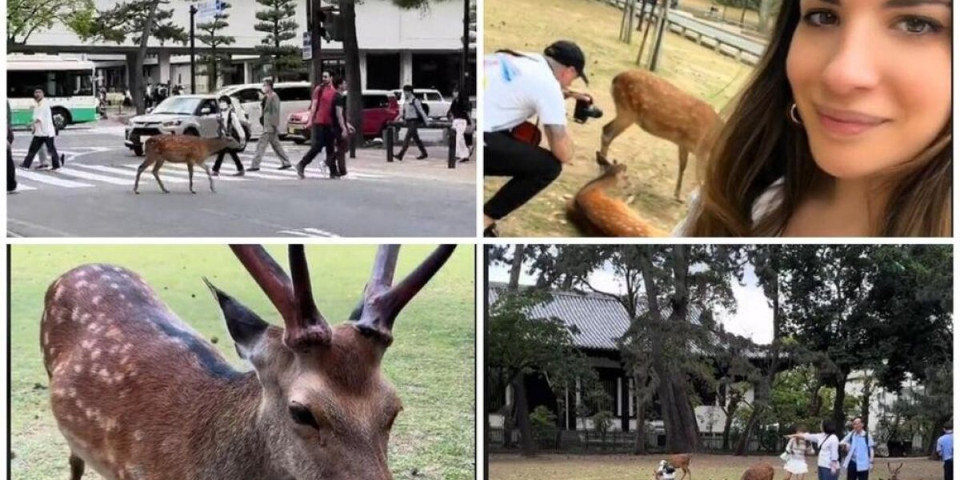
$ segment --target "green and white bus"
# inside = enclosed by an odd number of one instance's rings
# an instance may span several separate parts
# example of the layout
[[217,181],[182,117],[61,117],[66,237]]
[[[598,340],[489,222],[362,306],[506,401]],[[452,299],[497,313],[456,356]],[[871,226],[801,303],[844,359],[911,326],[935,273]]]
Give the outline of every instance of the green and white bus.
[[32,121],[32,109],[34,105],[33,93],[36,88],[42,88],[51,106],[54,122],[59,130],[73,124],[95,121],[98,117],[97,112],[98,101],[95,95],[94,86],[95,64],[89,61],[48,55],[22,55],[12,54],[7,56],[7,96],[11,105],[13,126],[28,126]]

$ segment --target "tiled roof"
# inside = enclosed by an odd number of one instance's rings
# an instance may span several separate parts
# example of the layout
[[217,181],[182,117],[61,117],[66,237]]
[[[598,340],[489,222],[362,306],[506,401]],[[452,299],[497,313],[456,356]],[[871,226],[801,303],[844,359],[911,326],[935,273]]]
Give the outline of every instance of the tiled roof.
[[[625,334],[629,326],[629,316],[619,301],[604,295],[592,293],[584,294],[554,290],[552,294],[552,300],[533,307],[529,318],[544,318],[557,317],[569,327],[573,327],[580,332],[573,335],[574,343],[577,347],[604,350],[618,350],[616,341]],[[505,284],[491,283],[489,291],[489,301],[492,305],[498,297],[498,291],[506,288]],[[692,307],[688,319],[693,323],[699,323],[700,310]],[[664,312],[664,316],[669,316],[669,312]]]

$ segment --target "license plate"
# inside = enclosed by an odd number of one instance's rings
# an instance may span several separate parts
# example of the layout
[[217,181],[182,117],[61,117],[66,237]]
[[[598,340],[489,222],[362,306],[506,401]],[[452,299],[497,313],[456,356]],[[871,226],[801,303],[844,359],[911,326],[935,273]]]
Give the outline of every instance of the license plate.
[[288,127],[288,133],[291,134],[295,134],[296,132],[296,128],[294,127]]

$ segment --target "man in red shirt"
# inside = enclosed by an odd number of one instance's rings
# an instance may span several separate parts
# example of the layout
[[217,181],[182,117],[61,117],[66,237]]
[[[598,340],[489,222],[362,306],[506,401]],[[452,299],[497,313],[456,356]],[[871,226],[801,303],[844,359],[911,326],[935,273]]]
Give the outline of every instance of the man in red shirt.
[[311,147],[297,165],[298,176],[303,180],[305,167],[310,163],[321,150],[326,150],[326,164],[330,163],[333,158],[334,150],[334,140],[332,106],[337,93],[331,82],[331,73],[325,70],[322,74],[321,83],[314,90],[312,97],[310,112],[311,132]]

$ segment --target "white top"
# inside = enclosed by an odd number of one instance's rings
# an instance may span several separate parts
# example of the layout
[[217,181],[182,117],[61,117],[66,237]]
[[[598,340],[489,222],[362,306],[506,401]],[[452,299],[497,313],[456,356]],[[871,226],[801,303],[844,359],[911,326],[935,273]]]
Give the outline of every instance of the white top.
[[497,53],[485,57],[483,78],[484,86],[484,132],[494,132],[513,128],[536,115],[543,125],[566,125],[565,99],[560,85],[543,55],[525,54],[519,57],[504,53]]
[[[781,178],[769,186],[757,199],[754,203],[751,214],[752,221],[757,222],[771,212],[781,204],[783,200],[783,179]],[[689,204],[688,214],[674,229],[670,235],[674,237],[683,237],[688,236],[692,228],[694,220],[694,213],[698,211],[700,207],[700,190],[698,189],[692,194]]]
[[829,437],[822,433],[820,434],[807,434],[803,437],[808,441],[813,442],[820,446],[817,465],[820,467],[830,468],[836,464],[839,469],[839,440],[836,435],[831,434]]
[[422,103],[418,98],[414,97],[404,104],[404,120],[413,120],[425,119],[429,118],[422,108]]
[[54,137],[56,133],[52,117],[52,110],[46,98],[44,98],[33,108],[33,135],[37,137]]

